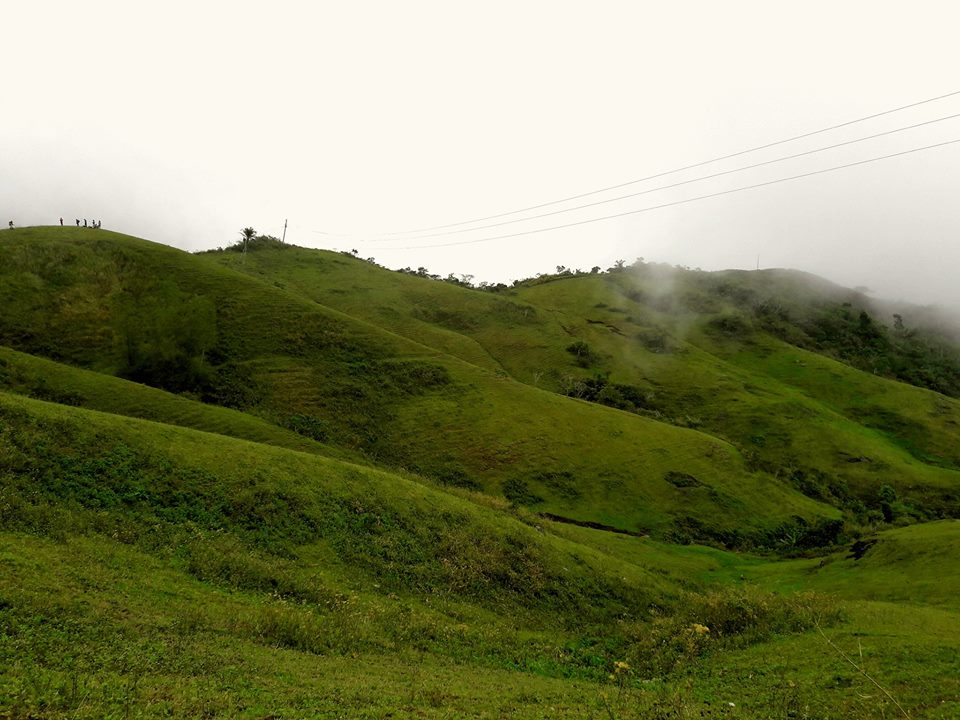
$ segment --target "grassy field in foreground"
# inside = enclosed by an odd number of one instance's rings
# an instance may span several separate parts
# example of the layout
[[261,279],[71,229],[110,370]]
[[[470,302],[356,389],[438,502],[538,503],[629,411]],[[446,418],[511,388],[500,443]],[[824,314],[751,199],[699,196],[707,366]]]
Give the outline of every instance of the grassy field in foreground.
[[[615,717],[873,718],[898,716],[893,702],[847,662],[826,640],[851,657],[914,718],[953,718],[960,709],[960,683],[956,672],[960,638],[957,613],[878,602],[844,601],[814,602],[812,612],[839,612],[842,619],[826,624],[824,638],[815,630],[773,633],[754,640],[720,642],[683,627],[666,650],[649,648],[663,630],[652,624],[631,643],[606,652],[601,638],[519,631],[497,616],[461,612],[455,619],[421,604],[356,591],[331,610],[293,602],[271,594],[218,586],[172,568],[170,562],[101,536],[69,537],[65,543],[3,532],[0,541],[0,657],[0,718],[196,717],[366,717],[490,718]],[[583,666],[573,671],[559,659],[580,653]]]
[[[864,679],[844,664],[815,628],[819,621],[830,639],[848,651],[859,638],[865,665],[915,717],[946,718],[956,707],[955,659],[960,645],[955,604],[938,603],[929,565],[909,561],[957,534],[945,523],[893,531],[880,542],[903,544],[909,581],[930,591],[931,607],[865,600],[836,581],[814,596],[806,592],[810,561],[779,563],[694,546],[682,547],[571,526],[547,524],[490,499],[461,491],[459,497],[408,480],[319,456],[0,394],[0,518],[4,529],[0,541],[0,704],[11,717],[262,717],[270,714],[298,717],[542,717],[707,715],[749,717],[873,717],[890,702],[867,692]],[[879,582],[898,562],[899,550],[861,567]],[[936,569],[939,579],[954,571],[950,565]]]

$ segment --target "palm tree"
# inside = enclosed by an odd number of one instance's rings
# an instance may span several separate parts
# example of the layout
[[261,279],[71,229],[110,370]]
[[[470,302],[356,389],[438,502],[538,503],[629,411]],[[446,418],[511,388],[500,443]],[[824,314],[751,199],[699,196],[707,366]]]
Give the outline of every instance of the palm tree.
[[253,240],[256,236],[256,231],[251,227],[247,227],[239,231],[243,238],[243,254],[245,254],[247,250],[247,246],[248,242]]

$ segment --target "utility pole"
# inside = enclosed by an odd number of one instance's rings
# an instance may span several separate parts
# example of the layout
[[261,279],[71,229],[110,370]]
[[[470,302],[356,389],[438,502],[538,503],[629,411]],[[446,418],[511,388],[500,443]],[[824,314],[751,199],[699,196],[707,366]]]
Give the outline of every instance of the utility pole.
[[285,238],[287,227],[287,219],[285,219],[283,233],[281,241],[283,245],[284,243],[285,245]]

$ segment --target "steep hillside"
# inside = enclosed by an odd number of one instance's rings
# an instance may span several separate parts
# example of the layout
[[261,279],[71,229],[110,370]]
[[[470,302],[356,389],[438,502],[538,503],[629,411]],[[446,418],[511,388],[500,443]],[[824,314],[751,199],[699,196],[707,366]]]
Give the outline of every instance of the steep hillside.
[[287,448],[358,461],[363,461],[362,456],[314,440],[292,430],[279,427],[247,413],[203,403],[192,399],[100,373],[89,371],[0,347],[0,389],[33,398],[126,416],[156,421]]
[[694,430],[542,391],[511,379],[507,374],[442,351],[328,307],[286,287],[283,278],[258,279],[218,264],[212,259],[105,232],[54,228],[13,231],[0,246],[0,292],[7,311],[0,319],[0,340],[16,349],[127,378],[242,410],[322,442],[364,455],[368,460],[430,477],[447,484],[482,490],[551,515],[667,537],[719,539],[732,545],[774,546],[789,536],[818,544],[840,532],[837,511],[746,465],[742,454],[727,442]]
[[[625,273],[599,278],[577,278],[535,285],[522,291],[519,296],[562,313],[566,324],[592,351],[578,384],[560,391],[587,395],[596,400],[622,404],[625,389],[639,388],[646,405],[636,409],[674,417],[676,422],[691,424],[734,443],[756,467],[763,468],[815,497],[826,499],[865,518],[882,510],[879,492],[887,484],[903,496],[912,495],[915,505],[951,515],[959,509],[955,442],[958,400],[866,373],[792,345],[757,328],[738,323],[734,304],[713,297],[698,299],[699,309],[660,309],[668,301],[656,299],[642,278]],[[668,299],[685,292],[661,279],[655,284]],[[650,348],[651,333],[658,339]]]
[[[187,552],[210,552],[210,556],[181,558],[188,563],[215,563],[197,572],[234,572],[218,551],[232,547],[261,552],[278,560],[311,558],[322,570],[316,588],[308,577],[289,577],[290,593],[322,594],[322,577],[330,573],[339,583],[386,584],[388,591],[435,594],[439,592],[480,602],[554,605],[555,616],[585,617],[612,601],[616,612],[641,612],[651,601],[664,602],[672,590],[654,576],[635,569],[627,579],[619,562],[568,542],[547,537],[509,515],[392,474],[310,454],[0,393],[0,471],[4,478],[3,526],[55,538],[73,534],[106,533],[147,551],[182,547]],[[599,583],[593,600],[582,588],[569,597],[563,587],[580,583],[558,568],[573,564]],[[485,593],[485,584],[503,583],[497,593]],[[589,562],[572,558],[572,552],[592,554]],[[527,581],[534,576],[544,581],[541,588]],[[189,536],[195,534],[201,545],[194,549]]]
[[[950,397],[867,373],[827,357],[825,353],[861,363],[871,359],[890,368],[905,357],[886,346],[857,345],[865,296],[798,272],[704,273],[644,264],[615,272],[547,277],[492,294],[385,269],[342,254],[267,245],[244,255],[227,252],[210,255],[222,264],[281,283],[290,290],[427,343],[440,332],[449,351],[466,358],[475,355],[477,344],[515,380],[679,426],[695,428],[736,446],[751,469],[763,471],[812,498],[832,504],[860,524],[956,515],[960,510],[956,433],[960,402]],[[927,374],[950,385],[950,353]],[[844,313],[853,317],[845,326],[834,327]],[[868,324],[870,338],[881,331]]]

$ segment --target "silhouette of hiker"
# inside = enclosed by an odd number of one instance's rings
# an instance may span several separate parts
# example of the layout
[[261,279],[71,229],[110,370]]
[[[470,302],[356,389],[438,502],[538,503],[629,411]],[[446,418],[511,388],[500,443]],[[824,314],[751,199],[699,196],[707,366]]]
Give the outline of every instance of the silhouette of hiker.
[[63,219],[61,216],[59,220],[60,222],[60,226],[62,227],[64,223],[63,224]]
[[76,224],[78,228],[80,225],[80,220],[78,219],[76,219]]
[[85,220],[84,218],[83,222],[83,226],[84,228],[88,227],[86,218]]
[[14,225],[14,223],[11,219],[8,224],[9,225],[9,229],[13,229]]

